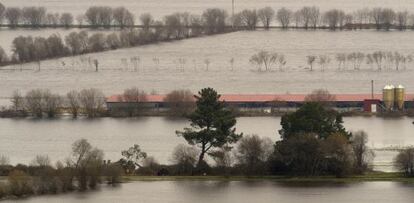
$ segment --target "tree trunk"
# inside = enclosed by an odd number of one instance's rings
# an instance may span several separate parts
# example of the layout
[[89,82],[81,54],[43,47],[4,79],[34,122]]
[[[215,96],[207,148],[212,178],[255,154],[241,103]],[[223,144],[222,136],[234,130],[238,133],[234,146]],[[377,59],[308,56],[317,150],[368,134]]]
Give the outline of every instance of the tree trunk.
[[197,164],[197,168],[200,168],[201,166],[202,161],[204,160],[204,156],[206,151],[205,152],[206,144],[203,143],[202,146],[201,152],[199,156],[199,159]]

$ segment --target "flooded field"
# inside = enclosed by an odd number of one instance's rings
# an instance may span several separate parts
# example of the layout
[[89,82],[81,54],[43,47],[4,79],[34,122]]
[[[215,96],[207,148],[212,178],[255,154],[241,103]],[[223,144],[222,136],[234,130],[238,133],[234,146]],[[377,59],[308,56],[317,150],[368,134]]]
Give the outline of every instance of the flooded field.
[[[121,158],[120,152],[135,143],[139,144],[150,156],[154,156],[160,163],[170,163],[171,154],[175,146],[181,143],[185,143],[184,139],[176,136],[175,131],[184,128],[189,124],[186,120],[175,120],[157,117],[134,119],[119,119],[107,118],[92,120],[81,119],[77,120],[68,119],[46,120],[18,119],[0,119],[0,154],[9,156],[12,163],[29,163],[37,155],[49,155],[53,161],[62,160],[69,156],[72,143],[78,139],[86,138],[95,146],[103,150],[107,159],[116,160]],[[369,147],[374,148],[380,148],[390,146],[403,146],[414,145],[413,128],[412,119],[407,118],[397,119],[387,119],[371,117],[349,117],[344,119],[346,128],[351,131],[364,130],[369,134]],[[274,117],[246,117],[238,118],[237,131],[246,134],[256,134],[263,137],[269,137],[274,141],[279,140],[280,118]],[[396,153],[378,151],[374,163],[376,170],[393,171],[392,162]]]
[[[356,51],[370,53],[380,50],[385,51],[398,51],[405,54],[413,54],[414,32],[410,31],[403,32],[351,31],[336,32],[322,31],[272,31],[239,32],[215,36],[163,43],[86,55],[52,60],[41,62],[39,71],[36,63],[5,67],[0,72],[0,96],[3,100],[0,104],[6,105],[5,97],[9,97],[15,88],[26,92],[29,88],[48,88],[55,92],[63,94],[73,89],[92,88],[99,88],[109,95],[118,93],[132,86],[136,86],[149,92],[154,90],[160,93],[165,93],[175,89],[189,89],[195,92],[204,87],[210,86],[215,88],[222,93],[308,93],[317,88],[325,88],[334,93],[370,93],[370,80],[375,80],[375,91],[379,92],[386,83],[403,84],[409,93],[414,87],[412,80],[414,73],[413,63],[409,63],[398,71],[390,68],[381,71],[377,71],[375,66],[363,63],[360,70],[353,70],[350,64],[346,69],[338,70],[338,63],[334,60],[336,53],[348,53]],[[261,50],[266,50],[285,54],[287,65],[281,71],[276,65],[271,72],[258,72],[257,67],[248,62],[250,57]],[[306,63],[306,56],[311,54],[316,55],[327,55],[331,57],[331,61],[323,71],[318,63],[314,65],[314,71],[309,71],[309,67]],[[99,62],[99,72],[94,72],[95,68],[89,61],[96,58]],[[129,60],[134,57],[139,57],[139,63],[133,63]],[[234,64],[229,62],[234,57]]]

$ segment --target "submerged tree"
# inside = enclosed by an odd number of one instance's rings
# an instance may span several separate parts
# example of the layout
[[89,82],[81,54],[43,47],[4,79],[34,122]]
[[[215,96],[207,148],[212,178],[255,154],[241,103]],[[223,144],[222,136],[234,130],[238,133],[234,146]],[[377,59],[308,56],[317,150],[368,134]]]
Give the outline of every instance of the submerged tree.
[[236,142],[243,136],[235,132],[236,130],[234,127],[236,123],[235,117],[231,111],[226,108],[224,102],[220,101],[220,96],[213,88],[205,88],[200,91],[198,96],[196,96],[196,109],[189,117],[191,124],[191,128],[184,128],[184,131],[178,131],[176,132],[178,136],[182,136],[189,144],[196,145],[201,149],[197,166],[201,167],[204,161],[205,155],[212,149],[222,147],[222,146]]

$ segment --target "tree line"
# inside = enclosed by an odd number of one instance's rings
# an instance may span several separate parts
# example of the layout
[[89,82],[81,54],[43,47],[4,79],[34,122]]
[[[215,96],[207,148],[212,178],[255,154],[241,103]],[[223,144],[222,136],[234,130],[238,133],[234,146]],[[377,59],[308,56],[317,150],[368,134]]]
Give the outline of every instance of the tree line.
[[[115,107],[109,110],[106,106],[106,97],[101,90],[93,88],[77,91],[73,90],[64,95],[60,95],[52,92],[48,89],[35,89],[28,91],[23,95],[20,91],[15,90],[10,98],[11,104],[10,108],[1,112],[4,116],[15,116],[24,117],[29,116],[37,118],[54,118],[66,113],[71,115],[74,119],[80,116],[85,116],[89,118],[99,117],[108,115],[116,117],[129,117],[145,115],[146,111],[151,107],[145,105],[145,101],[147,101],[148,93],[136,87],[132,87],[124,90],[124,92],[116,98],[119,102],[124,102],[128,104]],[[165,113],[166,116],[185,116],[190,114],[194,109],[195,105],[194,94],[188,90],[173,90],[167,94],[164,100],[165,104],[164,108],[169,109]]]
[[[57,34],[53,34],[47,38],[43,37],[21,36],[15,38],[12,43],[13,53],[10,58],[0,46],[0,66],[3,65],[32,62],[41,60],[61,57],[66,56],[71,56],[83,54],[136,46],[164,41],[177,40],[204,35],[210,35],[217,34],[229,31],[225,26],[227,15],[224,10],[212,8],[205,10],[201,16],[195,15],[188,13],[176,13],[165,16],[163,21],[154,20],[150,14],[143,14],[140,18],[143,26],[142,29],[126,29],[110,34],[96,33],[90,36],[87,31],[73,32],[64,37]],[[107,21],[95,16],[96,22],[100,24]],[[98,62],[94,61],[95,67],[98,71]]]
[[[376,51],[368,54],[362,52],[340,53],[336,53],[333,57],[328,55],[310,55],[306,56],[306,63],[310,71],[313,71],[315,65],[320,65],[320,70],[324,71],[326,67],[334,60],[337,62],[337,70],[343,70],[351,69],[354,70],[360,70],[363,64],[367,64],[371,69],[375,69],[379,71],[393,69],[397,71],[406,69],[408,64],[413,63],[413,56],[410,54],[404,54],[397,51],[393,52],[387,51]],[[287,60],[283,53],[271,52],[262,50],[251,56],[249,60],[251,64],[256,66],[258,71],[271,71],[277,69],[281,71],[285,70]]]
[[115,185],[121,182],[120,178],[123,173],[122,167],[118,164],[105,160],[103,151],[93,146],[85,139],[81,139],[74,142],[71,147],[71,153],[65,161],[57,161],[56,164],[51,163],[50,158],[46,155],[37,155],[29,165],[19,164],[14,166],[10,165],[8,157],[0,156],[0,175],[8,177],[6,181],[0,183],[0,199],[17,197],[18,198],[26,197],[30,195],[35,195],[56,194],[77,191],[81,191],[92,190],[98,188],[100,184],[105,183],[109,185]]

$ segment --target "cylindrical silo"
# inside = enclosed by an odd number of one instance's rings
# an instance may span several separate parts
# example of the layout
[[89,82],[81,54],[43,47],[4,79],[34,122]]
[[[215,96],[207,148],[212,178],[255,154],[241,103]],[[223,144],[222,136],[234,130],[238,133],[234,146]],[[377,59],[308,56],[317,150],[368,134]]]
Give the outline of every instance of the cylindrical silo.
[[405,97],[405,89],[402,85],[398,85],[395,89],[394,92],[395,90],[395,104],[398,109],[398,110],[402,110],[404,109]]
[[383,100],[386,110],[392,110],[394,106],[395,97],[394,86],[390,85],[386,85],[383,89]]

